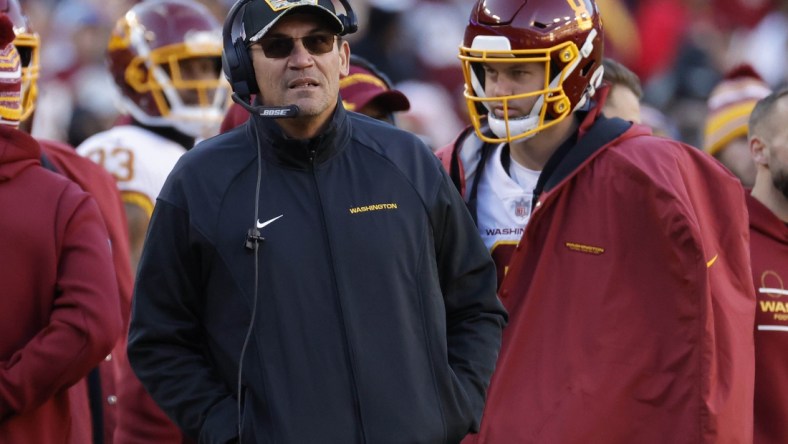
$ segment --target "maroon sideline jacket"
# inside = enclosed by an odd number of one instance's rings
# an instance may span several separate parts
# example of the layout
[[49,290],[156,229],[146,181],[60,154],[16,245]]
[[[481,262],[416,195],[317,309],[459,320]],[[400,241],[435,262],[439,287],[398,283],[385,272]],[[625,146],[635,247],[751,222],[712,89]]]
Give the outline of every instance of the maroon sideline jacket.
[[24,133],[7,127],[0,127],[0,289],[0,434],[0,443],[90,443],[91,430],[86,427],[87,390],[68,390],[85,377],[109,352],[121,334],[121,318],[116,284],[107,232],[95,202],[73,182],[40,166],[40,149],[37,142]]
[[[654,137],[646,127],[636,125],[580,163],[553,188],[543,193],[512,259],[498,295],[511,315],[488,395],[479,435],[470,435],[464,442],[494,444],[524,443],[581,444],[750,442],[752,433],[754,295],[751,284],[746,207],[738,181],[713,159],[696,149],[671,140]],[[590,112],[580,129],[582,136],[600,110]]]
[[782,443],[788,442],[788,395],[788,353],[788,289],[788,226],[778,218],[765,206],[748,194],[747,199],[750,218],[751,253],[753,279],[757,296],[755,343],[756,358],[754,423],[755,427],[754,444]]
[[[71,147],[55,141],[39,140],[42,150],[58,171],[73,180],[94,197],[105,221],[113,247],[113,257],[119,290],[124,332],[111,354],[111,360],[100,363],[104,443],[133,444],[140,443],[173,444],[192,443],[153,401],[131,369],[126,354],[126,336],[133,289],[133,273],[130,262],[129,241],[125,211],[114,178],[102,167],[88,159],[80,156]],[[88,390],[84,383],[80,383],[70,390]],[[77,419],[91,425],[89,416]]]
[[[127,389],[119,397],[118,386],[129,384],[141,385],[136,379],[126,377],[131,373],[130,369],[121,376],[121,366],[128,365],[125,355],[125,329],[128,323],[133,287],[133,275],[130,262],[130,252],[129,239],[124,207],[114,178],[101,166],[88,159],[77,154],[73,147],[60,142],[48,140],[37,140],[46,158],[56,170],[76,183],[93,197],[97,204],[107,229],[112,246],[112,258],[119,291],[121,312],[124,329],[124,333],[107,359],[99,364],[101,387],[101,408],[104,443],[112,443],[119,414],[133,404],[134,398],[127,396]],[[86,381],[75,386],[70,390],[87,390]],[[78,418],[92,427],[91,417]],[[124,403],[119,407],[118,402]]]

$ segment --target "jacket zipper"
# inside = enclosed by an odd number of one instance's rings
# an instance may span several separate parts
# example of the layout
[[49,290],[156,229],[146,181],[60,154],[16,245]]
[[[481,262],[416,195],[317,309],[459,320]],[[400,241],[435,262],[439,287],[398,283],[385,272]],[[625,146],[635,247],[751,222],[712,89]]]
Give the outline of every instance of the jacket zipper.
[[357,419],[360,425],[361,443],[367,442],[360,402],[357,383],[354,354],[355,355],[354,351],[349,339],[348,326],[345,320],[345,315],[336,280],[336,272],[334,266],[333,255],[325,215],[323,208],[323,203],[317,178],[316,169],[317,156],[314,146],[309,148],[309,160],[314,184],[317,196],[326,243],[328,248],[335,299],[336,304],[342,326],[342,335],[346,346],[345,351],[345,356],[351,375],[351,386],[354,403],[354,408]]

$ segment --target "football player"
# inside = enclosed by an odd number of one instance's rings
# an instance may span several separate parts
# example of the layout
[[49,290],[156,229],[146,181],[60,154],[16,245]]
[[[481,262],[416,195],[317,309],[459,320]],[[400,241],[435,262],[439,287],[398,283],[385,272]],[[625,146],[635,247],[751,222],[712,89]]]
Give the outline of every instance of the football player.
[[500,281],[499,295],[510,315],[478,434],[467,441],[491,444],[521,442],[609,444],[622,443],[692,443],[747,442],[751,440],[754,365],[753,324],[755,301],[750,275],[746,208],[740,183],[717,162],[694,147],[652,135],[649,128],[617,118],[606,118],[601,110],[607,90],[603,85],[603,27],[598,7],[593,0],[477,0],[472,8],[459,54],[466,82],[465,97],[473,127],[440,155],[477,219],[479,230],[496,259]]
[[[77,152],[104,167],[116,180],[125,208],[131,252],[131,269],[136,270],[145,235],[157,196],[168,174],[180,156],[193,146],[196,140],[216,135],[227,105],[229,87],[221,73],[221,25],[212,13],[201,3],[189,0],[151,0],[136,4],[118,20],[109,39],[106,57],[108,66],[121,93],[125,117],[115,127],[90,137],[77,147]],[[132,372],[123,354],[119,358],[118,411],[115,442],[134,443],[181,443],[186,438],[149,397]]]
[[93,136],[77,147],[77,151],[107,169],[117,180],[126,207],[132,250],[132,268],[136,268],[148,222],[159,191],[167,175],[180,156],[194,145],[195,140],[209,137],[217,133],[228,102],[228,86],[221,73],[221,26],[209,10],[201,4],[190,0],[154,0],[137,4],[117,22],[109,41],[107,53],[108,66],[122,94],[123,105],[130,121]]

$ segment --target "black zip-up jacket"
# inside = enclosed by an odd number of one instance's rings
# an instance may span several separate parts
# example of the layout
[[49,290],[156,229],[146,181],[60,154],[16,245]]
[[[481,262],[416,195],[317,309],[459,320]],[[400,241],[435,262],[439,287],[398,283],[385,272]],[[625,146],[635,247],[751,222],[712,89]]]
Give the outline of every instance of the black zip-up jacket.
[[[275,122],[256,118],[230,132],[205,141],[182,157],[162,189],[152,218],[136,284],[128,349],[132,367],[155,400],[187,433],[206,443],[226,443],[238,438],[239,409],[244,443],[454,443],[479,426],[485,394],[497,357],[506,314],[495,293],[497,274],[463,201],[437,159],[417,137],[364,116],[346,112],[339,104],[326,132],[308,141],[287,140]],[[252,332],[243,359],[240,409],[237,393],[239,359],[254,312]],[[245,247],[248,229],[260,224],[257,253]],[[255,217],[259,151],[260,155],[259,214]]]

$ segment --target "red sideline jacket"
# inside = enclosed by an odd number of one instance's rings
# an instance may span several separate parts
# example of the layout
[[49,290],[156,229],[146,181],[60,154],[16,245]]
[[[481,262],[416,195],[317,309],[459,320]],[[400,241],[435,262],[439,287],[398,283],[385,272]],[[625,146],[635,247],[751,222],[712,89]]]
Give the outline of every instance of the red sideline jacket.
[[[128,323],[133,286],[133,275],[130,262],[130,250],[127,224],[124,207],[114,178],[101,166],[77,154],[73,147],[59,142],[48,140],[37,140],[44,154],[58,172],[72,180],[95,199],[107,229],[112,246],[112,256],[120,297],[120,305],[124,331]],[[119,410],[118,402],[119,398],[116,383],[121,366],[128,360],[122,359],[125,354],[125,334],[123,334],[110,355],[99,366],[102,393],[101,406],[103,418],[104,443],[112,444]],[[71,390],[86,390],[85,382],[74,386]],[[120,399],[125,406],[129,404],[130,399],[125,396]],[[90,417],[80,418],[90,424]],[[140,382],[130,380],[131,384]],[[117,382],[123,384],[123,380]]]
[[788,372],[788,292],[788,227],[765,206],[748,194],[747,199],[750,218],[751,254],[753,278],[757,297],[755,343],[756,356],[755,403],[754,419],[755,429],[754,444],[788,443],[788,380],[785,376]]
[[[114,179],[104,168],[86,158],[80,156],[70,147],[61,143],[47,140],[39,140],[45,154],[59,172],[73,180],[94,197],[105,220],[113,247],[113,257],[120,294],[121,310],[123,318],[124,332],[111,354],[111,360],[100,363],[104,439],[104,443],[125,444],[178,444],[191,442],[153,401],[131,369],[126,354],[126,336],[133,289],[133,273],[130,262],[130,252],[127,224],[124,207]],[[73,387],[72,390],[87,390],[82,383]],[[84,421],[90,418],[79,418]]]
[[[596,151],[551,189],[543,193],[512,259],[499,294],[510,316],[478,435],[470,435],[464,442],[486,443],[613,444],[620,443],[657,444],[750,442],[752,438],[754,293],[751,285],[746,207],[738,181],[713,159],[698,150],[675,141],[652,136],[647,128],[636,124],[619,137]],[[597,107],[580,126],[581,137],[599,113]]]
[[0,265],[0,408],[0,443],[90,443],[91,429],[85,429],[84,416],[90,412],[73,409],[87,406],[87,391],[67,389],[84,378],[109,352],[120,336],[122,328],[117,289],[107,232],[95,202],[73,182],[41,167],[39,145],[25,133],[6,127],[0,127]]

